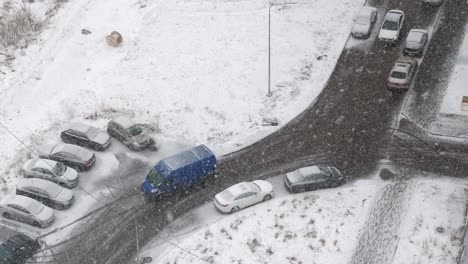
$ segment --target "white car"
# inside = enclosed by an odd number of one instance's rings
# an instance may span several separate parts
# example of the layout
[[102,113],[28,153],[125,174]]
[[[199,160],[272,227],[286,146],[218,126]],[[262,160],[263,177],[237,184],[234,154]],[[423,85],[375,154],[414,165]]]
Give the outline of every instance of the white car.
[[227,189],[219,193],[215,197],[214,202],[217,209],[224,213],[231,213],[235,212],[239,210],[261,202],[269,200],[274,196],[273,187],[269,182],[261,180],[258,180],[250,182],[242,182],[230,187]]
[[7,198],[0,206],[2,213],[3,218],[11,219],[30,224],[34,226],[43,228],[51,225],[55,218],[54,211],[50,208],[31,198],[25,196],[18,195],[11,197]]
[[378,38],[382,41],[388,43],[395,44],[399,39],[403,25],[405,17],[404,12],[399,10],[389,10],[386,15],[382,23]]
[[66,166],[62,163],[47,159],[29,159],[23,166],[23,174],[25,178],[39,178],[51,181],[56,183],[63,187],[72,188],[78,184],[79,180],[79,175],[77,171],[71,168]]
[[378,12],[376,8],[367,6],[362,8],[361,8],[355,20],[351,33],[354,38],[368,38],[373,27],[377,19]]
[[29,179],[22,179],[17,183],[16,194],[26,196],[34,199],[49,207],[60,210],[65,209],[70,207],[74,201],[74,195],[72,191],[64,188],[52,182],[41,179],[33,178]]

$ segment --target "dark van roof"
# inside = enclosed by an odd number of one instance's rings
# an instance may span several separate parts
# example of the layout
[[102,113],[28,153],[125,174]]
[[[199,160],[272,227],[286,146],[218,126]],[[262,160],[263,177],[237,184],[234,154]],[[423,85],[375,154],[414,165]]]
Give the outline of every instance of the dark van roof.
[[215,155],[204,145],[200,145],[198,146],[169,157],[161,161],[166,165],[169,170],[175,170],[179,168],[184,167],[197,161],[202,159],[209,158]]

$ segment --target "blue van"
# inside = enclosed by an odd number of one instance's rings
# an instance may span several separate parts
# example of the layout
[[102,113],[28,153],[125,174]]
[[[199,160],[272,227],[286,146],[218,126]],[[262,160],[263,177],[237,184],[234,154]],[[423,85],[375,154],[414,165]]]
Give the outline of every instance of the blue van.
[[216,167],[216,156],[204,145],[200,145],[159,161],[150,171],[141,187],[142,192],[147,196],[156,197],[162,194],[170,194],[181,188],[187,188],[204,180],[207,176],[215,173]]

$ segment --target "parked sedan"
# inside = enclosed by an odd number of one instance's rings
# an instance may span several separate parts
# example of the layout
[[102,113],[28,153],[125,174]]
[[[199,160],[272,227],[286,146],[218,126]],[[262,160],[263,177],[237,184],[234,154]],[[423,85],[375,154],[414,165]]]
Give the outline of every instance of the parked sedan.
[[70,207],[74,201],[74,196],[73,192],[58,185],[52,182],[41,179],[33,178],[28,179],[22,179],[17,183],[16,194],[26,196],[34,199],[40,202],[45,205],[55,209],[65,209]]
[[354,38],[368,38],[373,27],[377,19],[378,12],[376,8],[365,6],[367,7],[362,7],[357,16],[354,23],[351,33]]
[[258,203],[264,201],[270,200],[274,195],[273,190],[273,186],[269,182],[261,180],[257,180],[252,182],[242,182],[233,186],[232,186],[216,195],[214,201],[215,205],[221,212],[226,213],[232,213],[237,211],[241,209]]
[[31,257],[35,254],[40,247],[39,241],[28,236],[24,234],[10,229],[4,228],[0,228],[0,264],[24,264]]
[[106,149],[110,145],[111,141],[111,137],[106,133],[95,128],[84,124],[75,124],[70,128],[61,132],[61,137],[64,142],[81,146],[89,148],[98,151],[102,151]]
[[420,29],[411,29],[406,39],[405,44],[403,51],[403,54],[413,56],[422,57],[425,47],[428,41],[428,33],[426,30]]
[[94,164],[96,159],[93,152],[79,146],[64,143],[60,143],[52,146],[44,146],[41,148],[39,148],[39,153],[40,157],[57,161],[62,163],[79,171],[89,170]]
[[388,80],[388,89],[394,91],[408,90],[411,84],[416,72],[418,67],[418,63],[416,59],[407,57],[400,57],[395,63],[389,75]]
[[154,141],[145,133],[140,125],[136,124],[128,118],[123,116],[120,116],[110,121],[108,125],[107,130],[108,134],[113,137],[120,141],[127,146],[130,150],[135,151],[143,150],[148,148],[154,145]]
[[334,167],[328,166],[311,166],[307,167],[301,168],[286,174],[284,182],[286,187],[288,191],[293,193],[300,192],[310,191],[320,189],[337,187],[345,183],[345,179],[341,172]]
[[25,196],[18,195],[8,198],[4,203],[0,205],[0,209],[4,218],[11,219],[30,224],[34,226],[43,228],[51,225],[55,218],[54,211],[50,208],[31,198]]
[[404,12],[399,10],[389,10],[386,15],[382,23],[378,38],[380,40],[390,44],[395,44],[399,39],[403,25],[405,17]]
[[79,180],[79,175],[76,170],[66,166],[62,163],[47,159],[29,159],[23,166],[23,174],[25,178],[39,178],[53,182],[58,184],[63,187],[72,188],[78,184]]

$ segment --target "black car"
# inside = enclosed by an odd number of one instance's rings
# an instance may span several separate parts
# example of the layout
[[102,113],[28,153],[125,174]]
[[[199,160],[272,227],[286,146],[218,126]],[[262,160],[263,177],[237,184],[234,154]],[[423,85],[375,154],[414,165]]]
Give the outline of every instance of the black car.
[[326,166],[311,166],[298,169],[292,172],[286,174],[285,181],[285,185],[289,192],[302,192],[315,190],[320,189],[337,187],[345,183],[345,179],[340,171],[334,167]]
[[40,247],[38,240],[30,238],[30,237],[12,230],[5,228],[0,228],[0,264],[22,264],[26,262],[26,260],[33,256]]
[[155,149],[154,145],[154,141],[146,134],[140,125],[136,124],[128,118],[123,116],[121,116],[111,120],[108,124],[107,129],[107,133],[111,136],[122,142],[124,144],[132,151],[138,151],[148,149]]
[[54,160],[60,162],[69,167],[71,167],[79,171],[89,170],[95,163],[96,159],[95,154],[91,151],[79,146],[64,143],[60,143],[56,145],[48,145],[42,146],[38,148],[39,156],[41,158],[49,159]]
[[61,132],[61,139],[66,143],[74,144],[92,149],[98,151],[102,151],[106,149],[110,145],[111,141],[111,137],[106,133],[95,128],[84,124],[75,124],[67,130]]

